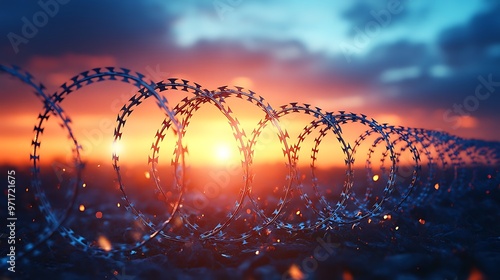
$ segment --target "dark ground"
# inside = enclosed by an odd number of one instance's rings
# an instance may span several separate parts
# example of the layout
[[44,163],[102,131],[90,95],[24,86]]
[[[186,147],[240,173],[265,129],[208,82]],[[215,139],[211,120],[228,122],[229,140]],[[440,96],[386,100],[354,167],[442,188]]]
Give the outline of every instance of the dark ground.
[[[485,183],[466,190],[450,199],[446,197],[435,198],[422,206],[414,206],[392,214],[390,219],[372,219],[370,223],[366,220],[355,226],[351,225],[338,226],[326,232],[291,235],[286,233],[275,232],[273,238],[260,237],[250,240],[248,245],[220,245],[195,243],[179,244],[170,242],[160,243],[154,240],[146,245],[149,251],[129,257],[116,256],[109,259],[98,258],[73,248],[57,234],[51,238],[51,242],[42,244],[36,256],[32,254],[17,261],[15,275],[2,266],[3,279],[291,279],[291,275],[298,279],[395,279],[500,279],[500,186],[497,179],[493,178]],[[4,239],[2,239],[2,256],[5,255]]]

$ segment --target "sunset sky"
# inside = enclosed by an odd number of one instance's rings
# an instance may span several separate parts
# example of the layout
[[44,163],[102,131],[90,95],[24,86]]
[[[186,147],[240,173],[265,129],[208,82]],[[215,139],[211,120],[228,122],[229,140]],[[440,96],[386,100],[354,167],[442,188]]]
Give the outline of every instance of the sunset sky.
[[[500,118],[500,6],[497,1],[289,1],[226,0],[204,1],[68,1],[42,0],[48,7],[33,1],[24,3],[5,1],[0,4],[0,64],[17,65],[30,72],[52,92],[77,73],[97,67],[114,66],[125,67],[144,74],[149,78],[158,81],[171,77],[186,79],[210,89],[225,85],[238,85],[252,90],[263,96],[275,108],[290,102],[308,103],[328,111],[350,111],[367,115],[382,123],[442,130],[464,137],[500,141],[498,122]],[[106,82],[84,88],[63,102],[62,106],[73,120],[78,139],[89,142],[89,158],[110,160],[112,132],[119,109],[137,89],[124,83]],[[0,163],[28,163],[33,127],[42,105],[30,88],[4,74],[0,78]],[[239,152],[225,117],[212,106],[206,104],[195,117],[188,131],[187,142],[193,162],[225,162]],[[125,158],[146,160],[156,131],[161,125],[163,113],[149,100],[131,116],[123,141]],[[54,117],[43,135],[42,152],[47,157],[64,157],[71,147]],[[249,103],[233,100],[235,113],[249,134],[263,114]],[[261,154],[263,161],[282,159],[279,142],[276,137],[271,151]],[[286,126],[292,133],[298,133],[308,121],[290,119]],[[173,105],[184,97],[185,93],[164,92]]]

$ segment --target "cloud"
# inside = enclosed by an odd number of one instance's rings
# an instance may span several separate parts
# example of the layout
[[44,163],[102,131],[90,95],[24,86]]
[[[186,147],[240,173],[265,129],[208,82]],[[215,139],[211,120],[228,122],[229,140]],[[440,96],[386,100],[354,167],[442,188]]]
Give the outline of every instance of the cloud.
[[1,49],[8,50],[0,55],[1,61],[9,60],[24,61],[34,55],[59,55],[67,52],[91,54],[116,54],[132,51],[146,51],[156,44],[162,44],[168,41],[168,24],[173,18],[167,17],[165,5],[158,1],[121,1],[119,5],[111,1],[71,1],[64,5],[59,5],[59,11],[53,16],[48,17],[46,25],[38,28],[33,38],[27,38],[28,42],[19,45],[19,53],[16,55],[6,35],[11,32],[23,37],[22,29],[25,24],[21,19],[25,17],[32,24],[35,13],[44,11],[40,5],[35,1],[9,7],[10,20],[0,26],[0,32],[3,36],[0,42]]
[[[488,51],[489,48],[500,46],[500,19],[498,15],[500,12],[500,3],[491,8],[474,16],[467,24],[452,27],[442,32],[438,43],[446,62],[453,66],[459,66],[462,64],[469,65],[472,63],[477,63],[478,59],[482,62],[487,62],[491,55]],[[497,59],[500,57],[495,55]]]
[[42,76],[46,86],[54,87],[59,86],[63,83],[68,81],[72,77],[70,73],[76,74],[82,71],[98,67],[117,65],[117,61],[114,57],[107,55],[91,55],[67,53],[57,57],[51,56],[36,56],[30,59],[27,69],[34,73],[43,73]]
[[[387,25],[397,24],[407,16],[409,9],[406,4],[407,1],[390,0],[388,1],[354,1],[350,7],[341,14],[343,18],[350,22],[351,25],[356,26],[361,29],[364,29],[367,24],[371,21],[377,21],[377,19],[383,19],[383,22],[387,22]],[[356,35],[354,29],[348,29],[350,36]],[[388,10],[389,8],[397,13],[393,13]]]
[[[148,74],[146,70],[159,68],[162,78],[168,74],[196,81],[208,88],[236,83],[241,83],[267,98],[275,106],[291,101],[308,102],[333,110],[350,109],[386,118],[420,126],[430,125],[429,112],[442,112],[474,95],[476,87],[480,84],[478,77],[492,75],[494,81],[500,81],[498,66],[500,62],[500,6],[491,1],[489,9],[481,10],[479,4],[456,4],[450,1],[433,4],[401,1],[404,8],[402,12],[392,17],[390,27],[382,29],[349,63],[338,49],[338,43],[352,39],[352,26],[364,27],[366,23],[373,20],[372,10],[379,11],[387,6],[388,1],[358,2],[342,4],[325,1],[309,4],[299,1],[291,1],[285,6],[279,1],[243,1],[231,8],[224,19],[220,18],[212,1],[185,1],[166,4],[162,1],[123,1],[119,4],[94,1],[83,2],[71,1],[60,9],[28,44],[21,44],[19,54],[15,56],[6,35],[10,32],[21,33],[22,17],[30,18],[41,9],[35,1],[21,6],[7,2],[0,14],[4,23],[0,26],[0,61],[22,65],[45,83],[58,84],[75,74],[92,67],[113,64]],[[500,113],[495,105],[499,100],[499,88],[470,115],[469,131],[485,128],[488,118],[499,119]],[[433,116],[432,122],[442,122],[442,116]],[[452,13],[444,13],[446,8],[456,7]]]

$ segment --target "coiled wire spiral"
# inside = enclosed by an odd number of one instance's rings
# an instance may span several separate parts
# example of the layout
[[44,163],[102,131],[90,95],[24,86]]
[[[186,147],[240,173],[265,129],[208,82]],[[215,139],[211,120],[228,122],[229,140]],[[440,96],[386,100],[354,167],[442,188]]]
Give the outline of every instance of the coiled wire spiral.
[[[97,68],[82,72],[61,85],[60,89],[50,96],[43,85],[35,82],[32,75],[18,68],[0,65],[1,71],[17,78],[34,89],[36,95],[43,103],[44,107],[35,126],[30,157],[32,164],[32,188],[38,202],[38,206],[45,219],[45,226],[35,239],[25,243],[21,256],[33,251],[38,245],[47,242],[56,231],[73,246],[95,256],[110,257],[114,255],[135,252],[149,241],[155,239],[161,243],[203,241],[218,243],[248,242],[251,238],[271,229],[292,233],[327,229],[339,224],[354,223],[402,208],[425,204],[432,199],[457,197],[471,186],[480,186],[485,180],[474,174],[483,167],[495,171],[500,165],[500,143],[460,138],[444,132],[380,124],[375,120],[364,115],[344,112],[327,112],[308,104],[291,103],[274,108],[255,92],[238,87],[232,88],[224,86],[211,91],[196,83],[174,78],[156,82],[146,80],[144,75],[127,69],[113,67]],[[121,173],[119,155],[115,150],[112,156],[112,163],[125,206],[145,228],[144,232],[132,242],[116,243],[111,248],[103,249],[76,232],[67,223],[79,192],[82,171],[85,167],[81,159],[82,148],[73,132],[70,119],[60,105],[66,97],[91,83],[117,81],[134,85],[138,90],[119,111],[113,137],[114,145],[121,141],[128,118],[132,117],[134,109],[151,96],[166,116],[154,137],[148,161],[158,194],[169,210],[162,222],[154,222],[136,206],[127,193],[125,180]],[[187,192],[185,156],[187,148],[183,143],[183,137],[187,133],[191,117],[203,106],[215,106],[228,121],[241,154],[243,180],[236,201],[228,201],[227,216],[211,229],[201,225],[189,217],[194,214],[181,206]],[[42,183],[39,151],[44,126],[51,114],[59,118],[73,145],[73,158],[76,172],[72,178],[67,179],[67,195],[71,198],[63,210],[55,211]],[[284,187],[274,200],[261,199],[251,191],[255,187],[253,165],[255,149],[263,130],[269,126],[273,128],[280,142],[287,171]],[[339,145],[344,155],[345,177],[338,193],[331,194],[332,187],[319,182],[317,163],[321,144],[325,142],[328,135],[333,135],[336,140],[323,145]],[[228,99],[241,99],[260,109],[264,116],[250,134],[246,132],[227,103]],[[167,135],[174,135],[175,148],[172,164],[175,171],[174,183],[169,185],[159,179],[161,175],[158,170],[160,145],[167,139]],[[279,122],[281,118],[297,114],[307,115],[312,119],[293,140]],[[315,132],[310,158],[310,180],[306,181],[298,167],[300,150],[307,138]],[[343,131],[353,122],[365,126],[364,131],[351,143],[343,137]],[[187,96],[172,108],[162,94],[170,91],[182,91]],[[356,153],[366,153],[365,177],[354,176],[358,172],[354,166]],[[298,204],[311,211],[301,219],[290,219],[291,204]],[[242,206],[251,207],[255,217],[241,226]],[[402,154],[409,154],[412,163],[402,165]],[[182,220],[182,229],[172,226],[174,219]],[[381,149],[380,166],[375,166],[376,153]],[[373,183],[379,179],[385,181],[384,187]],[[473,175],[465,174],[472,169]],[[408,170],[402,174],[402,167]],[[360,147],[368,147],[367,152]]]

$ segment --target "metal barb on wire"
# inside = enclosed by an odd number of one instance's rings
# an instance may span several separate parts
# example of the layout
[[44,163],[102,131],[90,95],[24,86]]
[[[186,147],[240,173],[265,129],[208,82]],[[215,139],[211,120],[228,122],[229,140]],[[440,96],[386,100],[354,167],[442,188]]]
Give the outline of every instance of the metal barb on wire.
[[[42,100],[44,107],[35,126],[30,157],[32,164],[32,187],[39,202],[40,212],[44,215],[46,225],[37,239],[28,243],[20,255],[28,253],[51,237],[57,230],[72,246],[96,256],[108,257],[136,250],[156,237],[163,242],[190,242],[194,240],[226,243],[238,242],[247,243],[250,238],[272,228],[289,232],[308,232],[320,229],[331,229],[336,225],[350,223],[355,224],[364,219],[403,207],[423,205],[437,196],[456,197],[467,190],[469,183],[482,183],[476,176],[467,183],[466,168],[495,167],[500,166],[500,143],[465,139],[442,132],[417,128],[397,127],[379,123],[366,115],[343,111],[328,112],[309,104],[290,103],[274,108],[255,92],[237,86],[233,88],[225,86],[210,91],[198,84],[174,77],[160,82],[144,80],[146,76],[128,69],[115,67],[96,68],[80,73],[61,85],[60,89],[51,95],[46,95],[44,85],[35,83],[32,75],[16,67],[0,66],[0,71],[15,77],[35,89],[36,96]],[[165,116],[154,137],[148,161],[157,192],[169,209],[163,221],[155,223],[148,218],[129,197],[121,171],[118,150],[113,152],[112,163],[125,206],[148,230],[139,240],[130,244],[114,244],[113,249],[105,251],[97,247],[66,225],[66,220],[71,216],[77,196],[83,165],[80,158],[82,148],[73,132],[70,119],[61,106],[67,96],[90,84],[109,81],[118,81],[134,85],[138,90],[118,112],[113,137],[113,145],[118,144],[125,136],[124,128],[136,108],[142,105],[144,100],[153,97]],[[228,202],[228,214],[212,228],[207,228],[189,219],[189,213],[180,206],[187,192],[185,156],[188,147],[183,144],[183,138],[187,133],[191,119],[202,106],[213,106],[223,114],[231,128],[240,153],[244,178],[235,202]],[[43,187],[40,165],[40,147],[44,128],[51,114],[55,114],[62,122],[63,127],[74,146],[73,152],[76,174],[66,192],[70,199],[68,205],[57,215]],[[263,131],[268,126],[273,128],[280,143],[287,171],[283,190],[277,194],[276,203],[264,203],[252,191],[255,185],[253,162],[256,146]],[[329,187],[318,183],[318,162],[321,144],[325,144],[327,135],[333,136],[342,150],[345,173],[342,186],[337,198],[324,195],[323,189]],[[159,178],[160,147],[162,142],[167,140],[168,131],[173,131],[175,147],[171,164],[175,171],[174,188],[169,189]],[[228,103],[229,98],[241,100],[261,110],[264,114],[250,134],[245,131]],[[298,166],[300,151],[307,138],[312,138],[316,132],[310,154],[311,181],[309,194],[305,189],[306,184],[300,174]],[[281,118],[297,114],[307,115],[312,119],[294,139],[281,124]],[[297,196],[305,208],[311,209],[312,215],[305,220],[288,220],[288,206]],[[248,228],[235,232],[232,227],[240,216],[243,205],[248,202],[257,219]],[[358,187],[360,179],[355,176],[355,159],[358,152],[366,152],[364,189]],[[365,129],[353,142],[349,142],[344,134],[350,124],[364,125]],[[172,108],[162,93],[169,91],[182,91],[186,97]],[[176,216],[183,220],[184,231],[180,233],[169,228]],[[409,154],[411,160],[408,166],[402,164],[402,154]],[[410,169],[407,175],[400,175],[402,168]],[[451,170],[455,171],[451,177],[443,175]],[[374,185],[382,177],[386,183]],[[436,192],[440,184],[443,190],[454,190]],[[377,164],[376,159],[380,151],[381,158]],[[362,150],[363,145],[368,146],[367,151]]]

